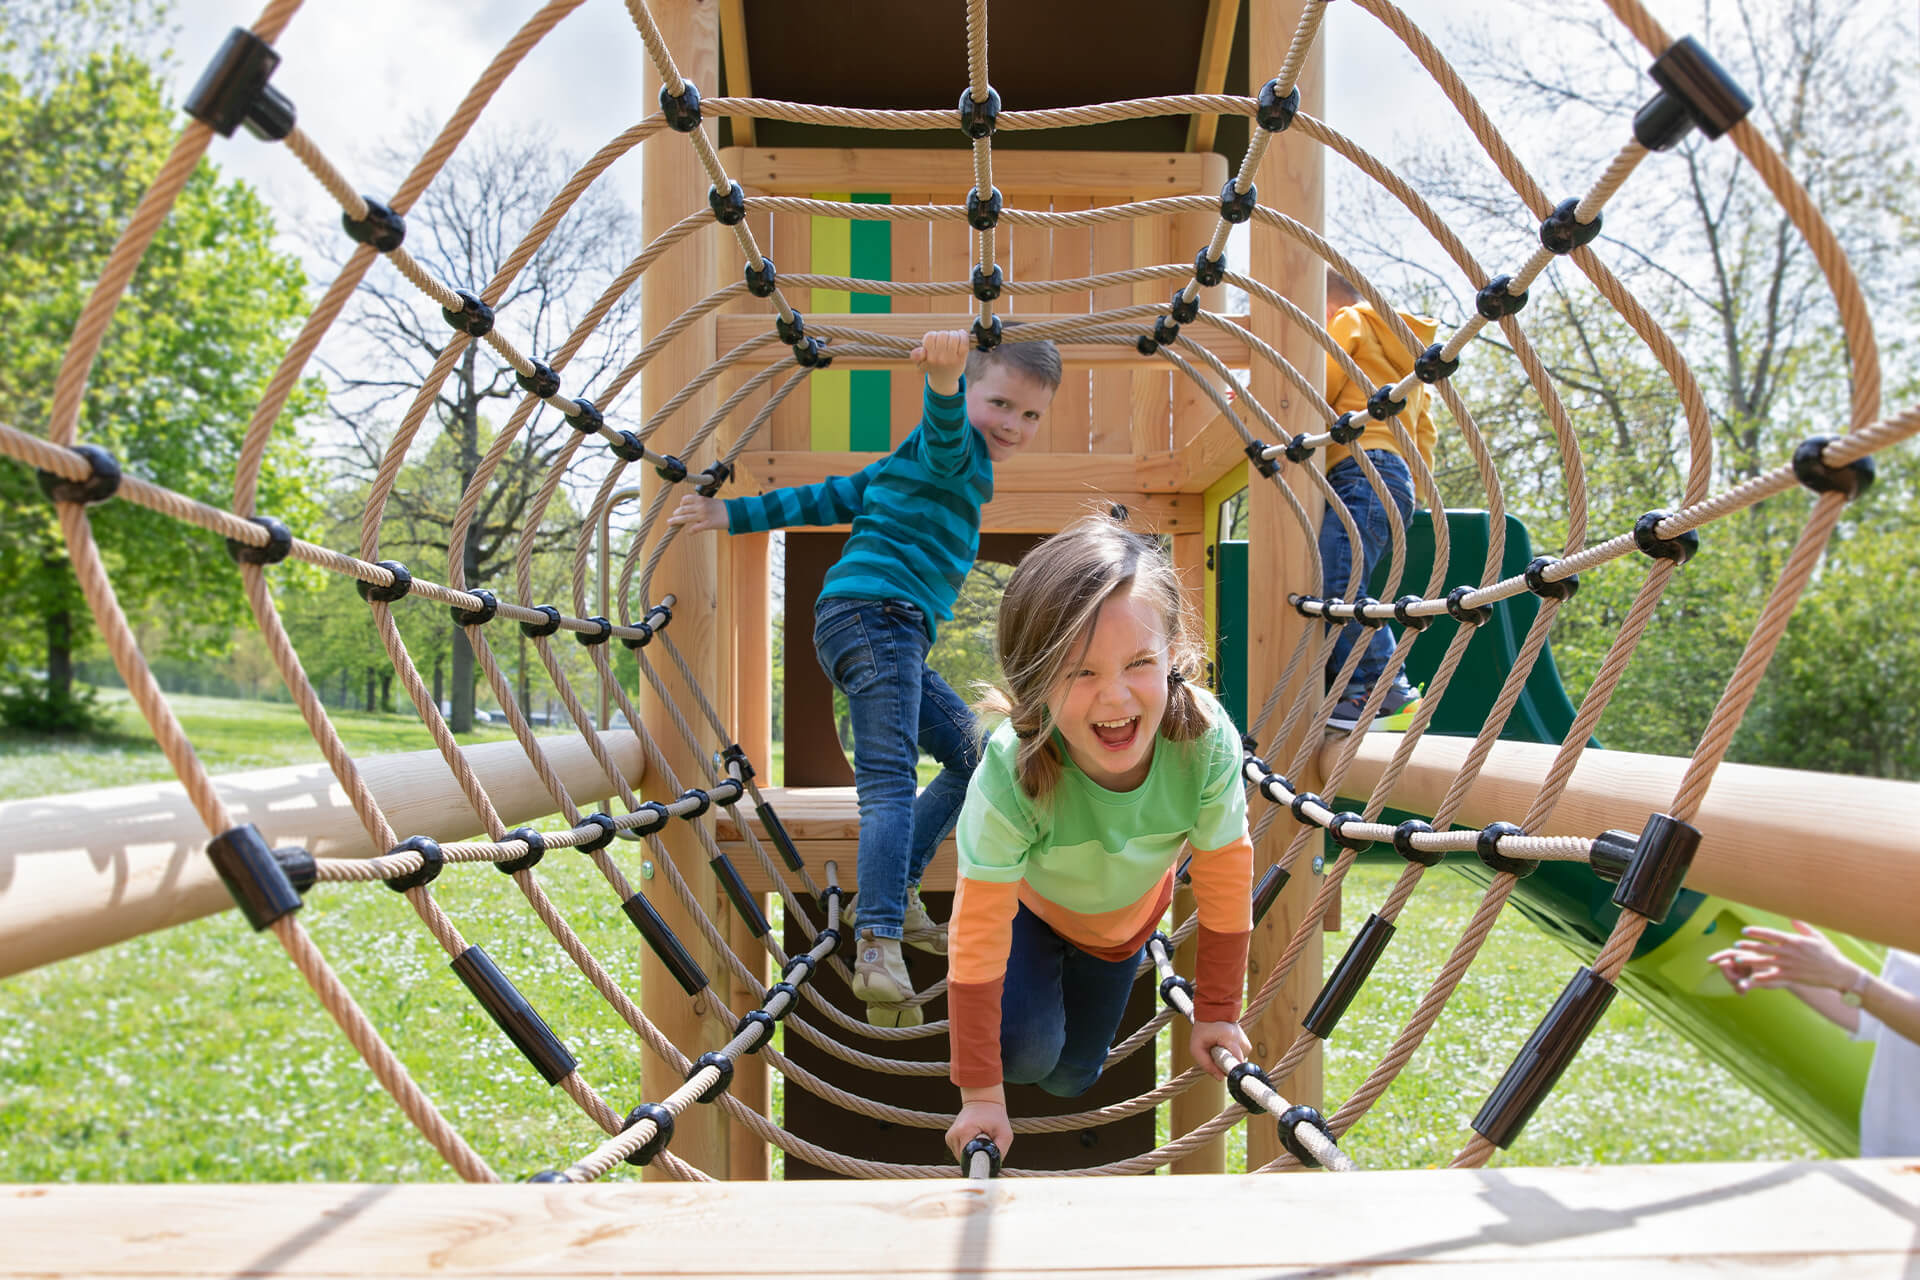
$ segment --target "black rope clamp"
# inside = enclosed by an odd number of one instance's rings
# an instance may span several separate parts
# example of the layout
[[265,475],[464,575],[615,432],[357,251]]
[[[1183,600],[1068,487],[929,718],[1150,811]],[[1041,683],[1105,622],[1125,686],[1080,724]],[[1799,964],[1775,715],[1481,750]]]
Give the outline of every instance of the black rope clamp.
[[1532,874],[1538,867],[1538,860],[1509,857],[1498,852],[1501,840],[1510,835],[1525,835],[1523,829],[1511,823],[1496,822],[1490,824],[1479,833],[1476,842],[1476,851],[1482,862],[1493,871],[1511,874],[1518,878],[1523,878]]
[[1364,627],[1376,629],[1384,625],[1389,619],[1391,613],[1380,611],[1386,608],[1380,601],[1369,596],[1363,596],[1354,603],[1354,618]]
[[777,271],[773,258],[762,256],[761,267],[757,268],[749,261],[744,268],[745,283],[750,294],[757,298],[767,298],[772,296],[776,289],[777,281]]
[[629,430],[618,431],[618,441],[609,445],[610,451],[618,458],[625,462],[631,463],[641,461],[645,455],[645,450],[637,435]]
[[971,336],[976,347],[983,352],[995,350],[1003,343],[1004,331],[1000,317],[995,315],[985,319],[976,317],[971,329]]
[[1136,339],[1135,346],[1137,351],[1144,356],[1152,356],[1158,352],[1159,345],[1150,335],[1142,334]]
[[1478,589],[1472,586],[1462,585],[1449,592],[1446,598],[1447,609],[1450,616],[1463,625],[1474,626],[1482,625],[1492,618],[1492,605],[1469,607],[1464,603],[1466,597]]
[[1682,565],[1698,552],[1700,541],[1698,531],[1690,529],[1673,538],[1660,538],[1656,527],[1674,513],[1664,510],[1654,510],[1646,513],[1637,520],[1633,532],[1635,543],[1640,551],[1652,558],[1669,560]]
[[977,141],[993,136],[997,128],[997,118],[1001,108],[1001,99],[996,90],[988,86],[985,100],[975,101],[970,86],[962,91],[958,106],[960,127],[969,139]]
[[1271,1081],[1264,1069],[1254,1062],[1242,1061],[1227,1073],[1226,1086],[1231,1097],[1251,1114],[1257,1115],[1265,1113],[1265,1108],[1248,1095],[1245,1082],[1250,1077],[1271,1090]]
[[1445,859],[1445,852],[1441,850],[1425,850],[1414,846],[1413,836],[1420,834],[1433,834],[1434,828],[1427,822],[1417,819],[1409,819],[1396,826],[1392,841],[1393,847],[1406,861],[1430,868]]
[[1414,615],[1409,612],[1410,607],[1424,602],[1421,596],[1408,594],[1396,599],[1393,604],[1393,618],[1402,628],[1420,632],[1428,628],[1433,620],[1432,616]]
[[473,626],[484,625],[496,617],[498,605],[497,597],[490,591],[483,589],[473,589],[468,593],[481,600],[481,608],[474,610],[469,610],[456,606],[450,607],[450,614],[456,624],[462,626]]
[[689,788],[681,793],[673,803],[691,800],[696,801],[696,806],[679,816],[690,819],[704,815],[712,806],[711,796],[705,791],[697,788]]
[[1579,574],[1572,574],[1558,580],[1550,580],[1545,576],[1548,569],[1559,561],[1557,557],[1540,556],[1531,561],[1524,572],[1524,581],[1529,591],[1543,599],[1562,600],[1569,599],[1576,594],[1579,586]]
[[293,537],[287,525],[276,518],[264,516],[251,517],[249,522],[259,526],[268,533],[268,542],[263,546],[254,546],[235,538],[226,539],[227,553],[236,563],[262,565],[276,564],[286,559],[291,551]]
[[248,823],[226,831],[209,842],[206,853],[223,883],[255,931],[264,930],[280,918],[301,909],[302,895],[317,879],[313,858],[303,848],[270,849],[256,827]]
[[997,1145],[992,1139],[984,1135],[979,1135],[968,1142],[963,1149],[959,1162],[962,1169],[970,1172],[974,1157],[983,1153],[988,1157],[989,1178],[997,1178],[1001,1173],[1001,1154]]
[[529,827],[523,826],[504,833],[500,843],[519,841],[526,845],[527,851],[519,856],[494,862],[496,870],[505,875],[512,875],[520,871],[532,868],[542,860],[546,851],[546,842],[543,835]]
[[1308,802],[1323,808],[1327,807],[1321,797],[1311,792],[1301,792],[1295,794],[1287,807],[1296,821],[1305,824],[1313,821],[1304,814],[1304,807]]
[[708,201],[710,209],[718,222],[725,226],[735,226],[744,221],[747,213],[746,202],[742,188],[737,181],[732,181],[724,194],[715,186],[710,186]]
[[1224,283],[1227,268],[1223,254],[1218,258],[1208,257],[1211,245],[1205,245],[1197,252],[1194,262],[1195,280],[1203,287],[1213,287]]
[[603,616],[596,615],[585,620],[590,623],[597,624],[597,630],[590,632],[575,632],[575,640],[583,646],[596,646],[604,644],[611,638],[613,631],[611,622]]
[[709,1051],[703,1054],[690,1065],[686,1077],[689,1082],[703,1070],[710,1066],[720,1073],[715,1083],[696,1096],[696,1102],[711,1103],[715,1101],[730,1088],[735,1072],[735,1063],[723,1053]]
[[1525,307],[1529,296],[1527,290],[1516,294],[1510,291],[1512,276],[1503,274],[1492,279],[1476,294],[1476,309],[1481,316],[1492,323],[1519,313]]
[[665,455],[655,467],[656,474],[663,480],[669,483],[677,483],[686,479],[689,473],[685,463],[676,455]]
[[1652,813],[1635,844],[1628,864],[1620,876],[1612,901],[1617,905],[1640,914],[1656,925],[1663,923],[1676,901],[1701,839],[1699,829],[1663,813]]
[[297,116],[293,104],[267,82],[281,60],[277,52],[252,31],[235,26],[219,48],[184,103],[182,110],[224,137],[232,138],[235,129],[243,123],[254,137],[268,141],[281,141],[291,132]]
[[576,397],[573,401],[575,413],[565,415],[566,424],[583,434],[597,433],[605,428],[604,416],[592,400]]
[[75,481],[50,471],[37,470],[37,480],[44,495],[56,502],[68,502],[89,505],[109,500],[116,493],[122,478],[121,469],[116,459],[105,449],[95,445],[84,444],[71,447],[70,451],[87,461],[92,471],[86,479]]
[[976,299],[985,302],[991,302],[1000,297],[1004,288],[1004,274],[1000,266],[996,263],[990,272],[976,263],[972,268],[971,279],[971,290]]
[[462,332],[474,337],[483,337],[494,329],[495,316],[493,308],[476,295],[463,290],[455,290],[455,295],[461,302],[460,310],[442,308],[443,319],[455,332]]
[[1603,219],[1597,210],[1591,222],[1582,223],[1574,216],[1580,202],[1578,196],[1562,201],[1547,218],[1542,221],[1539,234],[1542,246],[1555,255],[1565,255],[1592,242],[1600,234]]
[[780,340],[790,346],[801,342],[806,336],[804,314],[797,309],[793,309],[790,316],[776,316],[775,321],[776,333]]
[[1351,411],[1341,413],[1329,428],[1329,433],[1334,444],[1349,445],[1358,440],[1365,431],[1365,423],[1355,421],[1355,416]]
[[761,1030],[758,1039],[743,1051],[749,1054],[757,1053],[760,1048],[771,1041],[777,1024],[774,1018],[764,1010],[756,1009],[745,1014],[736,1025],[733,1033],[736,1038],[750,1026],[757,1027]]
[[674,1116],[666,1107],[652,1103],[644,1103],[630,1111],[622,1130],[631,1128],[643,1120],[651,1120],[655,1126],[656,1134],[633,1153],[626,1157],[627,1163],[639,1166],[646,1166],[669,1145],[674,1131]]
[[837,950],[843,937],[838,927],[830,927],[820,931],[815,940],[815,946],[826,942],[831,950]]
[[1632,833],[1610,828],[1594,838],[1588,858],[1590,868],[1597,877],[1611,883],[1617,883],[1630,865],[1639,839]]
[[675,95],[663,84],[659,92],[658,100],[669,127],[676,132],[690,133],[696,130],[701,122],[701,96],[692,81],[683,81],[682,93]]
[[833,356],[824,353],[822,340],[816,337],[808,336],[803,341],[793,344],[792,352],[797,364],[803,368],[816,369],[826,369],[832,362]]
[[556,607],[548,605],[530,606],[536,612],[543,614],[545,618],[544,622],[521,621],[519,625],[523,634],[530,638],[540,638],[553,636],[560,629],[561,617],[560,611]]
[[1297,86],[1291,89],[1284,97],[1279,94],[1279,82],[1277,77],[1264,84],[1257,98],[1256,120],[1261,128],[1271,133],[1285,131],[1293,122],[1298,111],[1300,98]]
[[1290,878],[1290,873],[1277,865],[1270,865],[1255,886],[1252,893],[1252,921],[1257,926],[1274,904]]
[[531,362],[531,373],[516,373],[516,380],[522,389],[543,400],[558,394],[562,382],[557,372],[545,363],[536,360]]
[[637,804],[630,810],[631,814],[640,816],[642,821],[634,826],[635,834],[646,834],[657,831],[666,826],[673,816],[665,805],[652,801],[644,801]]
[[1803,486],[1816,493],[1839,492],[1851,499],[1857,497],[1871,486],[1875,478],[1875,466],[1872,455],[1866,455],[1843,466],[1835,467],[1825,462],[1823,454],[1827,446],[1838,441],[1840,437],[1827,435],[1807,438],[1797,446],[1792,457],[1792,467],[1796,477]]
[[1236,191],[1235,179],[1229,178],[1221,190],[1219,211],[1221,218],[1231,224],[1237,225],[1251,221],[1257,206],[1257,186],[1250,184],[1245,192]]
[[1305,463],[1315,451],[1315,447],[1304,433],[1293,436],[1286,444],[1284,454],[1288,461],[1298,463]]
[[1584,966],[1578,969],[1518,1053],[1472,1122],[1472,1129],[1503,1150],[1511,1144],[1572,1061],[1611,1002],[1617,988]]
[[1340,811],[1328,823],[1327,830],[1337,845],[1357,852],[1369,849],[1374,845],[1374,840],[1357,837],[1350,837],[1344,834],[1344,828],[1348,823],[1362,820],[1362,815],[1353,811]]
[[1278,1121],[1279,1137],[1282,1144],[1305,1168],[1321,1168],[1320,1162],[1297,1136],[1295,1130],[1298,1125],[1304,1123],[1321,1132],[1330,1143],[1334,1138],[1324,1118],[1318,1110],[1304,1104],[1295,1104],[1280,1116]]
[[1244,449],[1245,454],[1256,471],[1263,477],[1272,478],[1279,473],[1279,465],[1277,461],[1267,456],[1266,450],[1269,446],[1263,442],[1256,440],[1247,444]]
[[1162,1001],[1168,1008],[1178,1011],[1170,993],[1176,989],[1186,992],[1191,1006],[1194,996],[1194,985],[1188,978],[1177,974],[1171,974],[1162,980],[1159,986],[1159,994]]
[[1633,123],[1634,138],[1649,150],[1662,151],[1672,148],[1696,125],[1709,140],[1716,139],[1744,118],[1753,105],[1746,93],[1692,37],[1685,37],[1671,45],[1648,70],[1660,91],[1636,113]]
[[618,827],[616,820],[609,814],[604,812],[596,812],[584,816],[582,820],[583,825],[591,825],[599,828],[600,833],[576,845],[576,851],[584,854],[596,852],[607,847],[617,835]]
[[1156,316],[1150,340],[1157,346],[1170,345],[1178,339],[1181,325],[1168,316]]
[[989,231],[996,227],[1003,209],[1003,197],[998,187],[990,188],[990,195],[983,200],[976,188],[969,191],[966,203],[966,215],[969,226],[978,231]]
[[811,979],[818,964],[810,954],[801,953],[791,956],[781,969],[782,982],[794,983],[794,970],[800,970],[797,982],[805,982]]
[[786,1007],[779,1013],[770,1015],[781,1021],[799,1005],[799,991],[793,983],[783,980],[767,988],[763,994],[762,1003],[763,1008],[771,1005],[776,997],[783,994],[786,996]]
[[756,772],[747,754],[738,743],[726,745],[720,754],[721,764],[741,780],[750,780],[756,776]]
[[376,562],[380,568],[385,569],[393,578],[391,585],[381,586],[356,578],[356,588],[362,599],[369,602],[391,603],[405,597],[412,589],[412,578],[410,572],[401,562],[390,560]]
[[367,209],[365,218],[355,219],[343,211],[341,218],[343,229],[356,242],[370,245],[381,253],[389,253],[401,247],[406,237],[406,224],[404,216],[397,213],[384,203],[362,194],[361,198]]
[[735,477],[735,467],[730,461],[719,460],[701,472],[702,479],[695,486],[695,492],[704,497],[714,497],[721,488]]
[[397,892],[403,892],[429,883],[438,876],[444,865],[444,855],[438,842],[427,836],[413,836],[387,851],[389,855],[410,852],[418,853],[422,859],[422,866],[411,872],[397,875],[384,881],[387,887]]
[[1450,376],[1458,370],[1461,361],[1457,358],[1442,359],[1443,345],[1438,342],[1427,347],[1416,359],[1413,366],[1413,373],[1424,383],[1433,384]]
[[1191,298],[1187,297],[1184,286],[1175,291],[1170,301],[1170,316],[1178,324],[1188,324],[1197,321],[1200,311],[1200,301],[1197,291]]
[[1370,395],[1366,407],[1368,415],[1378,421],[1384,421],[1402,412],[1406,408],[1407,402],[1405,398],[1395,399],[1392,394],[1394,388],[1388,384],[1377,387]]

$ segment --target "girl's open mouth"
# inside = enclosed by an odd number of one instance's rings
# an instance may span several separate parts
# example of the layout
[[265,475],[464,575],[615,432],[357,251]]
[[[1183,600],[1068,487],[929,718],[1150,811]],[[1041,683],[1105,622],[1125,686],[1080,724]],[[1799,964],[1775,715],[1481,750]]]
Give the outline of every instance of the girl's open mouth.
[[1135,739],[1139,723],[1138,716],[1122,720],[1092,723],[1091,727],[1094,734],[1103,747],[1116,751],[1123,750],[1131,746]]

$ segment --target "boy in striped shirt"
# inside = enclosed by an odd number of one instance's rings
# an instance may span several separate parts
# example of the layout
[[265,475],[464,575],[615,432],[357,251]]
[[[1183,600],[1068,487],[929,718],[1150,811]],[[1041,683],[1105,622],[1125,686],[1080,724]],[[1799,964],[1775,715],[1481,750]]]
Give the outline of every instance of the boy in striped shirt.
[[[922,1020],[900,950],[902,942],[943,955],[946,932],[929,918],[917,892],[921,874],[957,818],[979,756],[975,722],[966,705],[925,661],[941,620],[950,619],[957,594],[978,552],[981,508],[993,495],[993,468],[1032,442],[1062,377],[1058,353],[1052,342],[1011,342],[980,352],[963,330],[927,333],[911,358],[926,379],[922,421],[892,453],[851,475],[722,501],[689,494],[668,518],[691,533],[724,527],[731,535],[794,526],[852,525],[845,550],[827,575],[815,608],[815,649],[826,675],[847,697],[854,735],[854,769],[860,816],[854,995],[865,1002],[873,1026],[918,1025]],[[942,771],[916,797],[917,763],[922,748],[940,762]]]

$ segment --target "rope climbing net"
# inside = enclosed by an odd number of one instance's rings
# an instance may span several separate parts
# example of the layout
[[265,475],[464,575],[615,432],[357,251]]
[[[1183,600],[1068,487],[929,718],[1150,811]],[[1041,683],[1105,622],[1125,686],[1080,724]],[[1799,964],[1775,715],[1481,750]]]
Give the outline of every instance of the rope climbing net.
[[[627,1161],[706,1180],[670,1149],[676,1118],[703,1104],[792,1155],[849,1176],[927,1178],[952,1169],[856,1159],[801,1138],[728,1092],[738,1062],[760,1052],[788,1083],[863,1117],[939,1131],[952,1115],[893,1106],[840,1089],[774,1049],[776,1025],[838,1061],[893,1074],[944,1078],[948,1065],[863,1052],[846,1035],[897,1043],[946,1035],[946,1023],[870,1028],[823,997],[811,980],[824,966],[842,974],[843,895],[834,865],[808,866],[756,783],[755,769],[677,640],[665,509],[680,485],[717,494],[784,399],[835,359],[905,361],[912,340],[857,326],[807,321],[788,291],[807,288],[969,301],[977,344],[1038,340],[1130,348],[1193,381],[1240,437],[1256,484],[1272,485],[1311,549],[1319,503],[1356,543],[1359,531],[1312,456],[1387,423],[1435,520],[1432,576],[1402,595],[1408,537],[1391,500],[1387,598],[1368,598],[1357,565],[1340,597],[1297,591],[1289,601],[1306,618],[1400,626],[1389,677],[1436,618],[1461,624],[1364,808],[1342,812],[1291,782],[1312,767],[1325,721],[1365,646],[1319,691],[1334,631],[1307,624],[1246,732],[1245,781],[1261,806],[1256,840],[1286,813],[1299,826],[1254,890],[1262,914],[1322,831],[1341,847],[1284,951],[1246,1002],[1249,1019],[1271,1006],[1363,848],[1389,842],[1407,863],[1282,1054],[1265,1064],[1214,1051],[1235,1102],[1171,1143],[1078,1173],[1144,1173],[1195,1151],[1251,1114],[1277,1116],[1285,1154],[1264,1167],[1355,1167],[1338,1143],[1403,1070],[1478,953],[1517,882],[1544,860],[1580,860],[1618,885],[1619,921],[1594,962],[1580,970],[1479,1114],[1455,1165],[1476,1166],[1513,1139],[1603,1011],[1642,932],[1670,908],[1699,835],[1691,824],[1791,613],[1846,505],[1872,481],[1872,455],[1920,431],[1920,406],[1882,419],[1874,334],[1857,284],[1829,228],[1772,146],[1746,119],[1746,97],[1695,42],[1673,39],[1633,0],[1608,0],[1615,15],[1653,56],[1657,91],[1587,192],[1556,203],[1542,190],[1435,47],[1390,0],[1354,0],[1404,42],[1465,120],[1540,232],[1540,247],[1510,272],[1488,272],[1427,202],[1375,156],[1300,108],[1299,85],[1327,5],[1310,0],[1279,70],[1254,96],[1179,95],[1056,110],[1004,110],[989,81],[985,0],[967,3],[968,78],[957,112],[856,110],[747,98],[700,98],[642,0],[626,5],[661,82],[660,111],[606,143],[567,183],[487,282],[437,280],[406,248],[407,219],[503,81],[578,0],[549,2],[507,43],[389,201],[358,194],[270,83],[277,40],[298,0],[273,0],[250,31],[235,31],[187,103],[192,118],[122,237],[75,327],[42,436],[0,425],[0,451],[42,473],[82,587],[117,666],[210,834],[208,853],[254,927],[272,932],[384,1088],[461,1178],[499,1177],[422,1091],[314,944],[296,912],[315,885],[377,882],[403,893],[466,986],[547,1083],[565,1090],[606,1139],[539,1180],[593,1181]],[[75,438],[93,359],[145,249],[210,142],[244,124],[257,138],[284,142],[339,205],[356,248],[291,343],[247,426],[227,511],[188,499]],[[1603,209],[1646,159],[1696,128],[1737,148],[1798,227],[1829,281],[1852,366],[1850,430],[1805,441],[1788,462],[1724,492],[1709,492],[1713,443],[1703,392],[1671,338],[1591,249]],[[224,538],[269,653],[379,857],[317,858],[235,822],[148,671],[93,538],[89,507],[129,500]],[[1354,414],[1330,409],[1315,373],[1203,302],[1203,291],[1231,283],[1311,337],[1360,386],[1368,380],[1318,322],[1261,280],[1227,267],[1228,234],[1245,222],[1287,237],[1353,281],[1409,351],[1421,345],[1362,272],[1314,230],[1260,202],[1253,178],[1281,132],[1318,143],[1370,178],[1418,220],[1477,292],[1477,312]],[[1640,831],[1540,836],[1664,592],[1711,524],[1798,485],[1815,494],[1805,525],[1667,807]],[[844,203],[744,193],[704,126],[716,118],[909,131],[965,131],[974,181],[965,204],[862,205],[863,219],[968,225],[970,279],[899,283],[775,270],[749,215],[847,216]],[[387,445],[351,556],[316,545],[255,508],[262,460],[283,409],[318,344],[381,258],[441,308],[452,334]],[[1691,442],[1685,484],[1672,507],[1592,539],[1581,454],[1570,415],[1519,319],[1533,281],[1561,258],[1584,274],[1666,370]],[[401,838],[336,732],[275,608],[269,570],[290,558],[354,579],[395,669],[487,839]],[[493,307],[609,165],[663,130],[683,135],[709,180],[708,200],[645,245],[556,350],[527,354]],[[1185,114],[1250,116],[1249,147],[1218,196],[1173,196],[1073,212],[1009,208],[993,184],[996,134]],[[487,863],[506,875],[596,993],[685,1083],[665,1096],[622,1111],[588,1080],[576,1056],[434,898],[434,880],[452,863]],[[1495,873],[1480,905],[1403,1030],[1359,1089],[1327,1117],[1276,1089],[1335,1028],[1428,869],[1449,853],[1474,853]],[[1638,552],[1651,561],[1643,585],[1529,804],[1513,821],[1457,830],[1455,819],[1580,577]],[[380,556],[385,508],[443,381],[474,342],[513,369],[523,392],[460,499],[444,584]],[[1502,578],[1505,508],[1491,450],[1451,380],[1471,342],[1492,325],[1511,348],[1557,440],[1569,519],[1562,551]],[[442,717],[394,619],[422,601],[451,609],[565,830],[511,829]],[[542,858],[564,848],[584,853],[666,969],[730,1038],[691,1059],[657,1027],[542,890]],[[1387,797],[1416,752],[1478,627],[1499,602],[1530,593],[1540,604],[1491,710],[1431,821],[1381,822]],[[730,239],[745,270],[657,331],[592,398],[562,394],[568,363],[616,303],[693,236]],[[1174,215],[1210,215],[1214,228],[1191,260],[1055,279],[1014,279],[1001,263],[1002,228],[1076,229]],[[512,585],[466,582],[462,547],[513,443],[545,407],[574,427],[527,514]],[[1457,424],[1484,492],[1493,532],[1479,579],[1449,588],[1445,502],[1400,416],[1419,386],[1437,393]],[[619,803],[585,813],[525,717],[490,637],[503,619],[526,636]],[[636,426],[616,426],[623,396],[654,360],[703,319],[750,298],[766,303],[767,327],[715,359]],[[573,546],[568,606],[535,603],[531,544],[563,482],[600,447],[611,460]],[[661,476],[620,567],[615,618],[589,614],[587,580],[594,535],[631,464]],[[563,631],[587,649],[599,684],[640,743],[650,801],[630,787],[554,648]],[[712,920],[664,840],[677,821],[696,843],[762,954],[740,955],[724,921]],[[616,858],[616,838],[643,843],[725,980],[710,975]],[[1193,1003],[1173,960],[1192,919],[1148,946],[1164,1009],[1112,1050],[1110,1065],[1139,1052]],[[1169,285],[1169,299],[1002,324],[1001,298]],[[1229,335],[1280,377],[1295,412],[1318,416],[1317,430],[1292,430],[1235,379],[1204,337]],[[1193,1068],[1122,1104],[1014,1122],[1015,1132],[1069,1132],[1152,1110],[1205,1078]],[[808,944],[789,953],[716,835],[716,811],[734,815],[745,849]],[[612,639],[630,648],[663,716],[643,717],[608,656]],[[1334,754],[1319,790],[1335,796],[1363,740],[1355,731]],[[687,408],[730,372],[739,382],[710,414],[682,428]],[[728,1008],[727,983],[759,991],[768,957],[781,974],[754,1008]],[[667,759],[674,742],[705,764],[703,777],[679,777]],[[968,1172],[1000,1172],[997,1152],[974,1147]],[[1381,678],[1360,715],[1364,730],[1389,687]],[[1290,759],[1268,761],[1260,745],[1298,743]],[[1382,477],[1358,450],[1366,480],[1384,498]],[[737,815],[751,802],[767,839]]]

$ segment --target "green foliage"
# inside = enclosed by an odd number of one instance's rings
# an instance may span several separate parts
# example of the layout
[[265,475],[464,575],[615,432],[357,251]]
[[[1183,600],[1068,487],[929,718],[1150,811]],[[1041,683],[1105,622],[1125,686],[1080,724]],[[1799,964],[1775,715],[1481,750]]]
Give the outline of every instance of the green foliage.
[[105,732],[111,719],[100,704],[97,691],[92,686],[69,683],[58,687],[48,681],[23,675],[10,685],[0,686],[0,725],[30,734],[65,735]]

